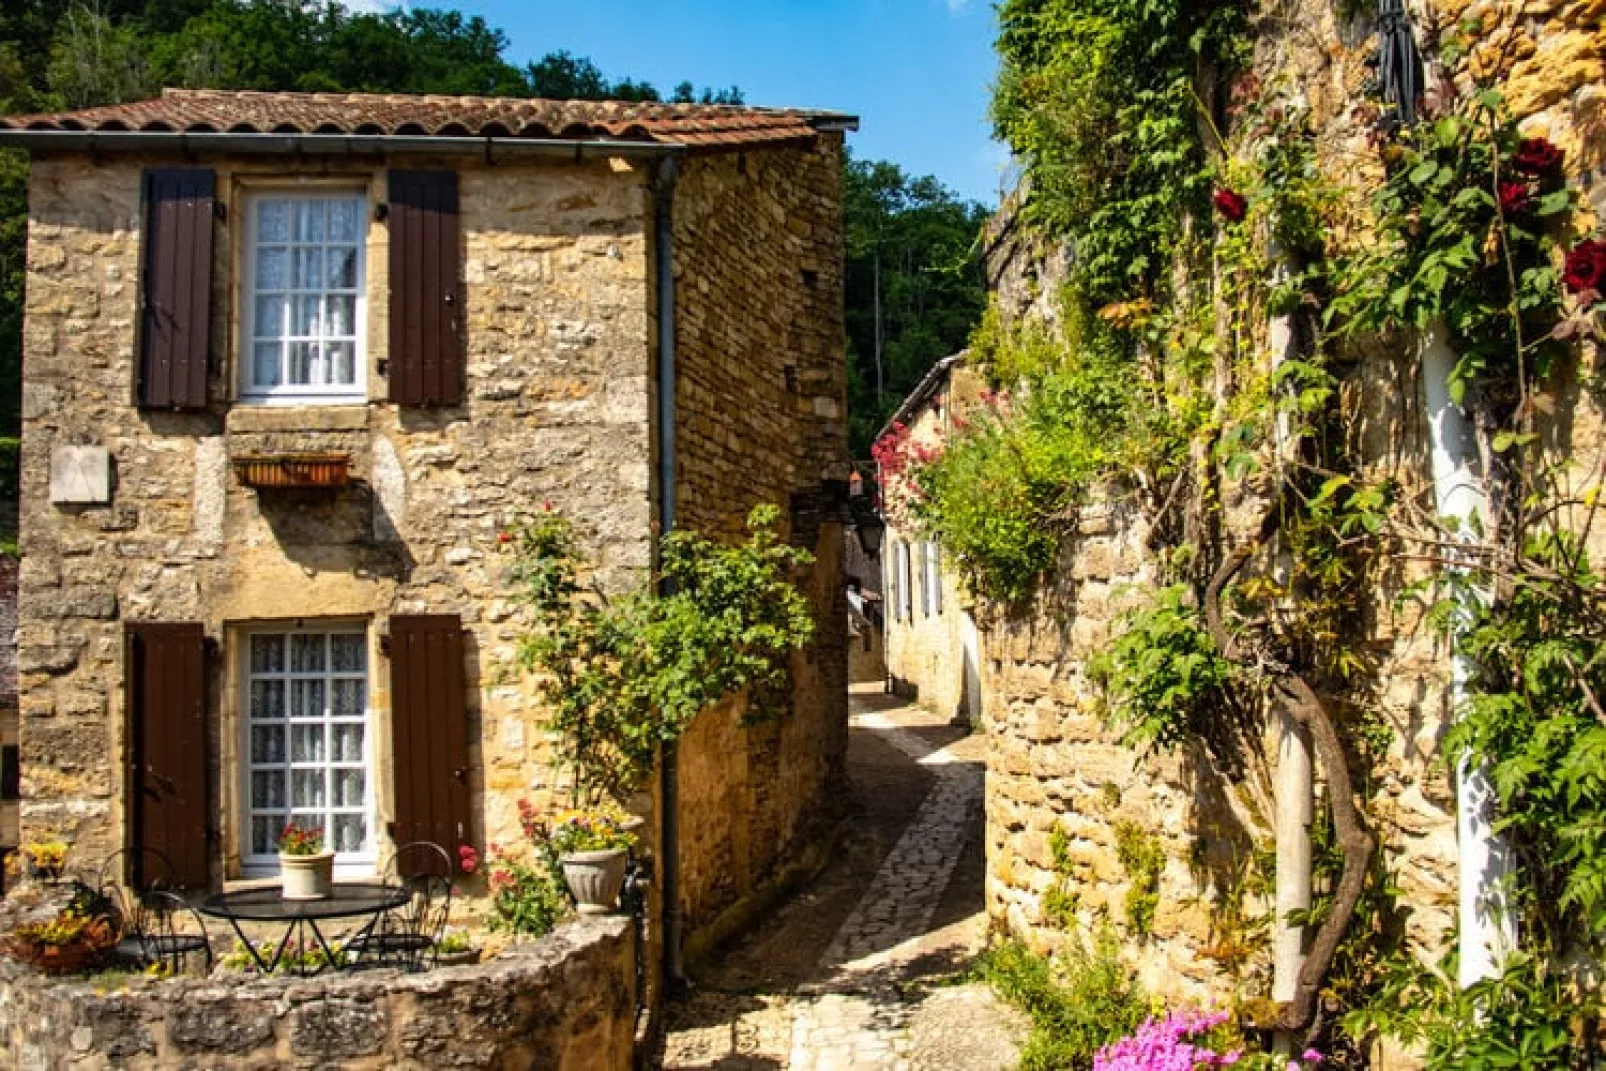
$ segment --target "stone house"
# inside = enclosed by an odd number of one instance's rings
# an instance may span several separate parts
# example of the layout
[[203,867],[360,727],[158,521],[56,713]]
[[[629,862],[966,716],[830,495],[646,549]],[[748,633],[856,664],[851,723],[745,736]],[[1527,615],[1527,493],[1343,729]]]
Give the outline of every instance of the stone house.
[[[882,493],[892,496],[882,552],[884,565],[886,669],[891,690],[958,720],[980,720],[983,703],[981,680],[982,640],[957,570],[944,566],[940,543],[922,530],[896,502],[902,481],[889,475]],[[882,439],[891,434],[907,435],[905,450],[938,450],[953,434],[965,410],[975,406],[984,384],[964,363],[962,353],[939,361],[901,404],[881,432]]]
[[687,105],[169,90],[157,99],[72,113],[0,119],[0,145],[31,151],[23,411],[19,653],[22,836],[65,836],[82,863],[132,843],[161,849],[197,888],[275,872],[274,832],[292,817],[327,828],[340,874],[371,874],[397,844],[424,838],[448,846],[516,843],[518,800],[546,804],[558,786],[533,686],[510,666],[521,624],[497,534],[544,503],[574,519],[602,587],[615,590],[642,579],[670,525],[733,538],[752,505],[779,503],[787,537],[818,554],[804,587],[820,612],[816,642],[795,659],[793,710],[778,721],[747,731],[734,708],[708,713],[686,737],[651,801],[662,878],[690,933],[715,932],[779,879],[826,822],[843,773],[846,721],[839,504],[846,477],[839,172],[849,117],[817,112]]

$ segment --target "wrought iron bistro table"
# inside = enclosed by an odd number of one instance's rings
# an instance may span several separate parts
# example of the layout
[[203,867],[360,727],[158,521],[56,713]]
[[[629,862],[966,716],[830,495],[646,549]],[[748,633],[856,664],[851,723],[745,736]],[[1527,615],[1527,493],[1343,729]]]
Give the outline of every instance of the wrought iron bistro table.
[[[276,969],[295,937],[295,961],[300,975],[315,974],[337,965],[335,954],[317,924],[321,921],[370,917],[375,920],[383,913],[408,903],[411,893],[403,887],[378,883],[335,883],[328,897],[314,900],[286,900],[278,885],[212,894],[195,906],[201,913],[228,921],[260,970],[266,975]],[[269,960],[265,958],[241,928],[241,922],[284,924],[287,928]],[[308,971],[308,952],[316,948],[323,953],[324,964]],[[307,940],[309,930],[313,941]]]

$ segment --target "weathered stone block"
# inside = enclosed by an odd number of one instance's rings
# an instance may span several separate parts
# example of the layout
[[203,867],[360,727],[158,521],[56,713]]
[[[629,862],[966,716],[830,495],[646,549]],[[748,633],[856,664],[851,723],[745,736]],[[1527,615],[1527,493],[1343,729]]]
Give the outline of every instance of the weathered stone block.
[[104,446],[58,446],[53,449],[51,455],[49,495],[52,503],[58,505],[89,505],[110,503],[111,494],[111,463],[109,451]]

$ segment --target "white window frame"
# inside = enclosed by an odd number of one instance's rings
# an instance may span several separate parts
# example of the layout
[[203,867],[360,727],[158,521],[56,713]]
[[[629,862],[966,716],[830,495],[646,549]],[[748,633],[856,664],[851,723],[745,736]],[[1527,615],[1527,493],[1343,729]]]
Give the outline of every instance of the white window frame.
[[[376,784],[379,774],[375,759],[376,718],[374,704],[374,655],[367,622],[347,619],[314,619],[292,623],[267,623],[237,631],[239,680],[235,700],[238,705],[238,766],[239,803],[235,832],[243,878],[278,876],[280,870],[277,854],[253,855],[252,822],[255,813],[252,796],[252,773],[260,767],[251,760],[251,685],[254,678],[251,662],[252,639],[269,634],[286,636],[284,671],[273,676],[286,681],[285,714],[285,813],[293,815],[292,752],[289,681],[293,679],[321,679],[325,681],[325,726],[331,722],[327,706],[334,691],[328,682],[337,677],[350,677],[354,674],[334,672],[329,664],[327,639],[325,667],[321,673],[292,673],[289,667],[289,636],[299,634],[360,636],[364,653],[363,768],[365,772],[363,812],[367,834],[367,850],[355,853],[337,853],[334,860],[335,874],[348,877],[372,876],[376,871],[380,840],[376,820]],[[326,770],[335,765],[327,757],[322,766]],[[327,803],[325,813],[333,808]]]
[[[367,402],[368,324],[367,279],[368,244],[367,227],[369,212],[368,197],[365,188],[340,186],[306,189],[266,188],[253,191],[244,198],[245,222],[241,268],[238,394],[240,402],[267,405],[348,404]],[[257,218],[261,204],[268,201],[326,201],[345,198],[358,203],[357,257],[353,316],[355,376],[354,384],[305,385],[282,383],[267,388],[254,384],[256,325]],[[319,246],[327,251],[327,241]]]

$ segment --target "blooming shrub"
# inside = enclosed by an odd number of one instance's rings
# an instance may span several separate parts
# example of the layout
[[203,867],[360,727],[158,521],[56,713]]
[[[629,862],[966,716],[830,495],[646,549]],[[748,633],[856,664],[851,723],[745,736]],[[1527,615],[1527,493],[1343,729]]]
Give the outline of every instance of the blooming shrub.
[[1229,1025],[1230,1013],[1223,1011],[1208,1012],[1196,1009],[1182,1009],[1160,1019],[1150,1018],[1132,1035],[1107,1046],[1094,1056],[1093,1071],[1202,1071],[1209,1068],[1233,1067],[1238,1071],[1311,1071],[1323,1062],[1323,1055],[1313,1049],[1306,1049],[1298,1059],[1286,1059],[1263,1053],[1251,1053],[1237,1040]]
[[548,836],[551,850],[560,856],[579,852],[602,851],[627,848],[635,843],[635,835],[624,828],[621,815],[608,811],[577,811],[562,814]]
[[324,849],[323,830],[319,827],[302,827],[292,822],[285,825],[277,841],[276,847],[279,854],[284,856],[303,857],[319,855]]

